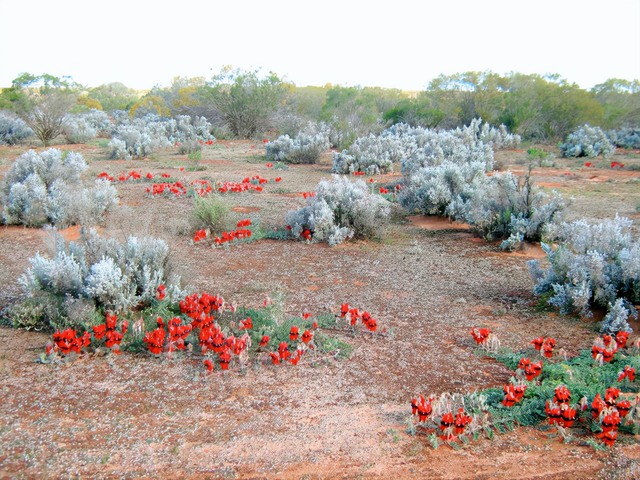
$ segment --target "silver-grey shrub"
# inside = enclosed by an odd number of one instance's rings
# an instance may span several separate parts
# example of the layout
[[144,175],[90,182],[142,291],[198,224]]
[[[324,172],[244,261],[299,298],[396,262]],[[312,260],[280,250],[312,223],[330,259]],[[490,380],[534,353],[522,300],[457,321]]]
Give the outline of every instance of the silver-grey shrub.
[[378,136],[372,134],[357,139],[349,149],[334,154],[332,172],[337,173],[352,173],[356,171],[362,171],[369,174],[393,172],[393,163],[402,162],[402,170],[406,179],[422,167],[437,166],[446,160],[458,163],[484,160],[489,170],[493,168],[494,160],[493,151],[502,148],[512,148],[520,144],[520,136],[508,133],[503,125],[498,128],[482,123],[481,119],[475,119],[469,126],[448,131],[444,130],[439,131],[420,127],[414,127],[404,124],[397,124],[385,130]]
[[125,118],[120,119],[109,145],[112,158],[130,159],[134,157],[142,157],[150,154],[157,149],[171,146],[176,143],[215,141],[215,137],[211,133],[212,125],[203,117],[192,118],[188,116],[180,115],[173,119],[154,114],[148,114],[143,117],[131,119]]
[[34,135],[33,130],[22,120],[4,112],[0,112],[0,145],[13,145],[18,143],[30,136]]
[[547,255],[549,267],[543,270],[537,260],[528,261],[530,271],[535,284],[534,291],[535,295],[544,295],[549,297],[548,302],[559,308],[562,314],[570,314],[576,312],[586,316],[592,316],[591,308],[596,305],[614,312],[610,320],[619,314],[612,309],[616,304],[624,306],[634,315],[635,311],[630,302],[640,302],[640,242],[633,240],[631,233],[632,220],[616,216],[616,218],[598,223],[591,223],[585,220],[549,226],[547,235],[550,242],[555,242],[559,245],[554,249],[548,244],[541,244]]
[[609,130],[607,134],[613,144],[617,147],[631,149],[640,149],[640,127],[626,126],[616,130]]
[[22,224],[28,226],[38,226],[48,223],[60,226],[76,223],[93,223],[99,221],[103,215],[118,203],[117,190],[107,181],[98,178],[90,189],[82,188],[81,176],[88,167],[82,156],[74,152],[63,152],[57,149],[49,149],[39,153],[33,150],[26,152],[15,160],[5,175],[5,185],[2,192],[4,207],[2,211],[2,220],[9,224]]
[[320,158],[321,154],[330,147],[328,128],[323,124],[317,125],[311,122],[293,138],[288,135],[282,135],[277,139],[266,144],[266,155],[273,160],[297,164],[312,164],[317,162]]
[[63,133],[68,143],[77,144],[84,143],[98,136],[110,135],[114,128],[114,124],[106,113],[100,110],[95,109],[91,109],[83,113],[66,115],[63,124]]
[[185,295],[179,286],[179,278],[171,278],[167,270],[169,249],[163,240],[150,237],[139,238],[130,236],[126,243],[120,243],[113,239],[101,237],[94,231],[87,232],[83,227],[79,241],[66,243],[60,235],[56,234],[56,252],[54,258],[48,258],[39,254],[30,259],[31,266],[20,280],[27,293],[34,297],[49,294],[61,298],[87,299],[95,302],[96,307],[108,311],[118,313],[137,305],[147,303],[153,299],[160,284],[165,285],[169,299],[176,300]]
[[307,205],[296,210],[292,210],[287,213],[285,220],[286,225],[291,228],[292,235],[296,238],[302,238],[301,234],[308,228],[311,232],[313,241],[326,241],[332,246],[337,245],[346,239],[354,236],[371,237],[379,233],[386,223],[390,212],[390,203],[378,195],[372,194],[364,181],[351,182],[349,178],[336,175],[330,180],[322,179],[316,187],[316,196],[306,198]]
[[592,158],[601,155],[606,159],[613,155],[615,151],[615,147],[601,128],[597,127],[592,127],[586,124],[567,136],[566,142],[560,144],[560,148],[562,157],[588,157]]
[[490,177],[486,177],[486,181],[473,185],[467,192],[467,198],[459,196],[449,204],[447,213],[455,219],[467,223],[476,234],[490,241],[503,238],[501,249],[511,249],[523,241],[540,241],[547,227],[555,222],[565,207],[564,197],[557,192],[547,193],[532,184],[529,175],[518,177],[509,172],[502,173],[498,172]]

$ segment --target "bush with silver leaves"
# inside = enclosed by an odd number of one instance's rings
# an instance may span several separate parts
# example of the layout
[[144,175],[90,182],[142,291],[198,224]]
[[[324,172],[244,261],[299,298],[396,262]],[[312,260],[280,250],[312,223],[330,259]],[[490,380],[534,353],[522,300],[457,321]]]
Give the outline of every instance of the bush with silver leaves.
[[13,145],[18,143],[30,136],[34,135],[33,131],[24,121],[5,112],[0,112],[0,145]]
[[613,144],[617,147],[629,149],[640,149],[640,127],[626,126],[616,130],[609,130],[607,134]]
[[306,198],[307,205],[296,210],[292,210],[287,213],[285,220],[286,225],[290,227],[292,235],[296,238],[303,238],[303,232],[308,229],[314,241],[326,241],[332,246],[337,245],[346,239],[354,236],[371,237],[379,233],[387,221],[390,211],[389,202],[379,196],[371,193],[368,186],[361,180],[353,183],[346,177],[335,175],[332,180],[322,179],[316,188],[316,196]]
[[81,177],[87,166],[82,156],[74,152],[63,152],[57,149],[49,149],[40,153],[33,150],[26,152],[15,160],[5,175],[5,185],[3,191],[3,202],[2,219],[7,224],[22,224],[28,226],[40,226],[46,223],[63,226],[75,223],[95,223],[108,211],[118,204],[117,191],[107,180],[97,179],[92,187],[87,189],[82,188]]
[[[591,307],[596,306],[610,309],[611,316],[607,323],[613,322],[613,317],[619,317],[620,305],[626,308],[633,314],[637,313],[631,304],[640,301],[640,242],[633,240],[631,233],[632,220],[616,216],[616,218],[598,223],[591,223],[586,220],[550,225],[547,234],[549,240],[559,244],[554,250],[549,244],[542,244],[549,262],[549,267],[543,270],[536,259],[528,262],[530,271],[535,284],[534,291],[535,295],[549,295],[549,303],[559,308],[562,315],[577,312],[585,316],[592,316]],[[612,309],[616,305],[617,310]]]
[[77,144],[84,143],[98,136],[110,135],[114,128],[114,124],[106,113],[100,110],[94,109],[90,109],[89,111],[77,114],[69,114],[65,117],[63,125],[63,133],[68,143]]
[[562,157],[586,157],[593,158],[601,155],[606,159],[613,155],[615,151],[615,147],[601,128],[597,127],[591,127],[585,124],[569,135],[564,143],[560,144],[560,148]]
[[328,136],[328,129],[322,124],[318,125],[310,123],[293,138],[288,135],[282,135],[277,139],[266,144],[266,155],[273,160],[297,164],[312,164],[317,162],[320,158],[321,154],[330,147]]
[[91,299],[96,306],[104,311],[119,313],[137,305],[151,302],[155,296],[159,285],[165,285],[169,299],[175,302],[185,295],[179,286],[179,278],[170,277],[168,270],[168,246],[163,240],[150,237],[139,238],[130,236],[125,244],[112,239],[101,237],[94,231],[87,232],[83,227],[79,241],[66,243],[60,234],[56,234],[56,254],[52,259],[38,254],[30,260],[31,266],[20,280],[26,291],[32,298],[46,294],[61,298]]
[[173,119],[154,114],[149,114],[143,117],[131,119],[121,118],[109,146],[112,158],[119,158],[128,159],[147,156],[157,149],[169,147],[177,143],[215,141],[215,137],[210,133],[212,126],[204,117],[197,117],[193,119],[188,116],[180,115]]

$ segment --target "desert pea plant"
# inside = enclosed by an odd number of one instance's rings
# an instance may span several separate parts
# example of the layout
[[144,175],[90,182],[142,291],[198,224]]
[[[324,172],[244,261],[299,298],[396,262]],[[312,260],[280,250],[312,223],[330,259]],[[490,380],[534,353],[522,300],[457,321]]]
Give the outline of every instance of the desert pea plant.
[[306,201],[307,205],[296,210],[289,211],[285,218],[287,228],[295,238],[305,238],[309,241],[326,241],[332,246],[338,245],[348,238],[356,236],[371,237],[379,233],[387,221],[390,211],[390,203],[378,195],[371,194],[364,181],[351,182],[348,177],[334,176],[332,180],[322,179],[316,188],[315,195],[306,195]]
[[559,243],[554,250],[550,245],[542,243],[550,266],[543,270],[536,259],[529,261],[529,268],[535,284],[534,294],[548,297],[548,303],[559,308],[562,314],[570,314],[576,312],[588,317],[592,316],[592,306],[598,306],[609,310],[610,315],[605,320],[603,328],[609,331],[609,325],[623,326],[625,331],[629,329],[626,319],[629,314],[637,314],[631,303],[640,301],[640,242],[633,240],[631,232],[631,219],[617,217],[597,224],[582,220],[550,226],[547,240]]
[[566,141],[560,145],[560,148],[562,157],[588,157],[592,158],[601,155],[606,159],[612,156],[615,150],[615,147],[601,128],[585,125],[568,135]]

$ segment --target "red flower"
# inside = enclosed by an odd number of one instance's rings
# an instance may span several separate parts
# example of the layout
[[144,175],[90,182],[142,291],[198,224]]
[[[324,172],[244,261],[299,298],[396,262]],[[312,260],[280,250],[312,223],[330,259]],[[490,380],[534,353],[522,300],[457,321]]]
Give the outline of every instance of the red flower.
[[251,145],[251,148],[254,149],[255,149],[255,145]]
[[214,368],[213,364],[210,359],[207,359],[203,361],[203,362],[206,368],[209,372],[213,371]]
[[561,420],[557,423],[561,423],[564,428],[570,428],[573,424],[577,418],[577,414],[576,410],[569,407],[564,409],[561,414]]
[[103,324],[102,325],[94,326],[92,328],[95,336],[97,340],[101,340],[104,336],[106,332],[106,326],[107,325]]
[[288,359],[291,354],[290,353],[288,349],[288,344],[285,342],[281,342],[279,346],[278,355],[281,360],[285,360]]
[[156,297],[160,300],[164,299],[166,295],[166,289],[164,285],[160,285],[157,290]]
[[280,182],[282,179],[281,177],[276,177],[275,180],[276,182]]
[[542,346],[544,342],[544,338],[542,337],[538,337],[531,342],[531,344],[533,344],[536,350],[541,350]]
[[246,320],[242,320],[240,321],[239,330],[253,329],[252,319],[249,317],[248,316]]
[[279,364],[280,362],[280,358],[277,353],[270,352],[269,354],[272,359],[273,364]]
[[623,348],[625,347],[629,337],[629,333],[625,331],[621,331],[616,334],[616,343],[617,341],[618,348]]
[[453,415],[451,412],[444,414],[441,420],[439,428],[444,432],[447,428],[451,427],[454,423],[454,420]]
[[222,371],[223,370],[228,370],[231,358],[228,350],[224,350],[223,352],[219,354],[219,359]]
[[470,332],[477,344],[481,344],[485,342],[491,332],[491,330],[487,328],[480,328],[474,327]]
[[532,363],[529,365],[525,365],[525,375],[527,380],[530,381],[532,380],[540,374],[542,370],[543,365],[542,361],[538,361],[540,362]]
[[430,398],[428,402],[425,399],[421,394],[419,400],[415,399],[412,399],[412,414],[418,414],[419,420],[421,422],[425,422],[432,413],[432,407],[431,403],[432,399]]
[[348,312],[349,312],[349,307],[348,303],[346,303],[341,305],[341,317],[345,317]]
[[[166,332],[160,325],[158,328],[146,334],[143,340],[147,345],[150,352],[157,355],[161,353],[164,343]],[[160,323],[162,320],[160,317],[159,319]]]
[[559,385],[555,390],[554,395],[553,402],[561,405],[564,404],[569,404],[571,399],[571,394],[567,387],[563,385]]
[[617,409],[621,417],[623,418],[629,413],[631,409],[631,405],[630,401],[626,400],[627,401],[622,401],[617,403],[616,405],[616,409]]
[[260,341],[260,347],[263,347],[267,345],[270,339],[271,338],[267,335],[264,335]]
[[621,390],[614,387],[611,387],[606,390],[604,400],[607,405],[607,406],[611,407],[615,406],[617,400]]
[[503,390],[505,394],[502,404],[507,407],[512,407],[517,401],[514,385],[508,384],[503,386]]
[[266,166],[268,168],[272,168],[273,166],[273,164],[271,163],[267,163]]
[[308,344],[311,340],[313,337],[313,333],[308,330],[305,330],[302,336],[302,341],[306,344]]
[[609,431],[609,432],[601,434],[602,441],[609,447],[612,447],[617,437],[618,433],[617,431]]
[[294,341],[298,340],[299,334],[299,327],[294,325],[294,326],[291,327],[290,332],[290,336],[289,334],[290,341]]
[[466,414],[464,408],[460,408],[455,418],[454,423],[455,427],[454,434],[457,435],[462,434],[467,425],[472,422],[472,418]]
[[628,365],[627,364],[622,372],[619,372],[618,382],[622,381],[625,377],[629,379],[632,383],[635,379],[635,368],[633,368]]
[[592,415],[592,417],[594,420],[598,418],[603,409],[607,406],[600,396],[600,394],[597,394],[593,401],[591,405]]

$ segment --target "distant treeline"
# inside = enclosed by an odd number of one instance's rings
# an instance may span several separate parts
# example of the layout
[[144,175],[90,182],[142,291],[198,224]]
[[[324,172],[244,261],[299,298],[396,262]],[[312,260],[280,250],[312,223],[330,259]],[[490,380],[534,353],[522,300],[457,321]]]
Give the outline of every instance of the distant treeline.
[[394,123],[404,122],[414,126],[448,129],[470,124],[473,119],[479,117],[492,124],[504,124],[509,130],[528,140],[547,142],[565,138],[567,134],[586,123],[607,129],[640,125],[640,82],[612,78],[588,91],[555,75],[545,75],[513,73],[503,76],[490,72],[469,72],[452,75],[442,75],[431,81],[424,92],[412,92],[374,87],[351,87],[327,85],[320,87],[297,87],[272,72],[265,76],[257,71],[233,70],[227,67],[209,81],[202,77],[194,78],[176,77],[170,86],[165,88],[155,87],[144,96],[120,83],[112,83],[93,88],[89,88],[49,75],[23,74],[0,93],[0,110],[27,112],[37,104],[38,95],[56,90],[75,95],[75,106],[70,110],[76,112],[91,108],[107,111],[125,110],[134,118],[152,113],[164,116],[186,115],[204,117],[219,129],[215,136],[254,137],[269,131],[294,135],[309,121],[323,121],[344,132],[349,132],[346,142],[364,134],[378,131]]

